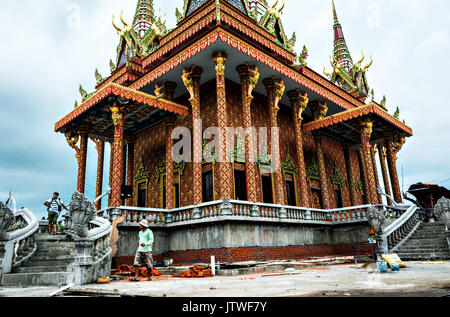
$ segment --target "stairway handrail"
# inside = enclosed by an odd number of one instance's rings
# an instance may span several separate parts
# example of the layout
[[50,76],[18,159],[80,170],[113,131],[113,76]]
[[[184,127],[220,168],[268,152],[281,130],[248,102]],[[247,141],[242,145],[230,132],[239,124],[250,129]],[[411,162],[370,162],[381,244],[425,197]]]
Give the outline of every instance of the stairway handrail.
[[412,205],[411,205],[403,215],[383,230],[382,236],[386,237],[390,235],[397,230],[411,218],[419,208],[419,207]]

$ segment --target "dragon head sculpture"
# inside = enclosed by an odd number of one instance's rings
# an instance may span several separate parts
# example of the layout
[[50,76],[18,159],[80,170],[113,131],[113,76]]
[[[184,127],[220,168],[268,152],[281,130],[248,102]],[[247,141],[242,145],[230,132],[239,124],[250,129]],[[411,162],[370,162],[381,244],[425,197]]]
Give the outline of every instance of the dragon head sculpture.
[[72,219],[73,227],[76,235],[83,238],[87,237],[89,229],[88,226],[89,222],[95,219],[97,212],[93,202],[92,202],[84,195],[78,192],[74,192],[72,196],[72,200],[69,205],[69,211],[71,215]]

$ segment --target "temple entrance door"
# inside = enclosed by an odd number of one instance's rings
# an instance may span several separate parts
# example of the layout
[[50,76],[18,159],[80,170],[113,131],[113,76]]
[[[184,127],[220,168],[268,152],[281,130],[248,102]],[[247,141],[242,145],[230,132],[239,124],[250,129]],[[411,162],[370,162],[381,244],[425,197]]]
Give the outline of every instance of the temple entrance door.
[[274,203],[273,194],[272,178],[271,174],[264,174],[262,175],[261,176],[262,188],[263,198],[263,202],[268,204],[272,204]]
[[243,201],[247,200],[247,199],[246,176],[245,171],[239,170],[234,170],[235,199]]
[[321,191],[320,186],[320,181],[313,179],[310,180],[311,184],[311,194],[312,208],[315,209],[322,209]]
[[204,171],[202,176],[203,180],[202,179],[203,187],[203,202],[210,202],[214,200],[214,195],[213,178],[213,174],[212,170],[208,170],[210,171]]
[[334,186],[335,199],[336,203],[336,208],[342,208],[344,207],[343,204],[342,194],[340,185],[336,184]]
[[137,207],[145,208],[146,206],[146,200],[147,194],[146,183],[142,183],[138,185],[138,194],[137,201],[138,205]]
[[285,179],[286,187],[287,198],[287,202],[288,206],[295,206],[297,205],[296,198],[296,190],[294,181],[295,180],[290,177]]

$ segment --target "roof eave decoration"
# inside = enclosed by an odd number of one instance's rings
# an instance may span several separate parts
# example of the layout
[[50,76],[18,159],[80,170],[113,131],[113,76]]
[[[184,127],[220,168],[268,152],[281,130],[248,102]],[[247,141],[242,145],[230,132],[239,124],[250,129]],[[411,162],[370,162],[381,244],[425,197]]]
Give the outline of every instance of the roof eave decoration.
[[189,114],[189,109],[182,105],[163,99],[159,99],[156,97],[137,90],[122,86],[114,83],[111,83],[96,92],[71,112],[55,124],[55,131],[57,132],[69,123],[76,119],[96,105],[111,96],[116,96],[154,108],[160,109],[168,112],[187,117]]
[[276,0],[276,1],[273,5],[269,7],[261,19],[258,23],[259,27],[260,26],[271,34],[274,35],[278,44],[290,52],[294,53],[294,47],[296,43],[296,36],[295,31],[290,39],[287,37],[281,20],[281,14],[285,7],[285,0],[281,0],[281,5],[277,10],[276,8],[280,0]]
[[390,114],[375,103],[371,103],[364,106],[349,110],[318,120],[305,124],[303,129],[305,133],[314,131],[329,127],[339,123],[346,122],[346,121],[362,117],[370,114],[374,114],[388,122],[397,128],[401,130],[409,136],[413,136],[413,132],[411,128],[399,120],[392,116]]
[[[183,15],[179,12],[178,8],[176,11],[177,17],[178,22],[191,15],[201,7],[202,7],[211,0],[184,0]],[[247,15],[251,17],[248,0],[215,0],[216,5],[220,6],[220,2],[227,2],[238,10]]]

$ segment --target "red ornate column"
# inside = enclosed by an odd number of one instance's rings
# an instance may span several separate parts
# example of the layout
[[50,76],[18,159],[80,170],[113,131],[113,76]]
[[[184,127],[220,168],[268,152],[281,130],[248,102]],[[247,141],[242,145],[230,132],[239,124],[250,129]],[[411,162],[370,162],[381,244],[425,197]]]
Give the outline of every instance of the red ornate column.
[[194,194],[193,201],[194,205],[201,204],[203,200],[202,189],[202,165],[203,157],[202,136],[203,130],[202,132],[200,105],[200,80],[203,69],[197,66],[192,66],[189,70],[185,69],[183,71],[182,80],[190,95],[190,101],[192,109],[193,142],[193,196]]
[[296,149],[297,163],[298,168],[300,196],[302,201],[301,206],[310,208],[311,204],[310,190],[309,188],[306,175],[306,166],[304,158],[303,137],[302,126],[303,118],[302,116],[308,105],[309,100],[306,92],[302,94],[299,90],[295,90],[288,92],[288,96],[292,105],[292,109],[293,113]]
[[314,136],[319,170],[322,201],[323,204],[322,209],[330,209],[330,200],[329,195],[328,180],[326,172],[326,168],[324,155],[322,147],[322,137],[320,133],[315,133]]
[[367,194],[369,204],[378,204],[377,190],[376,185],[376,181],[375,181],[372,157],[372,152],[371,154],[372,147],[370,144],[370,140],[373,130],[372,131],[373,125],[371,121],[367,120],[362,122],[360,134],[361,135],[362,155],[364,165],[365,173],[367,176],[368,193]]
[[[109,177],[108,184],[109,188],[112,188],[112,180],[113,172],[114,154],[114,144],[113,142],[109,142],[110,146],[110,160],[109,173]],[[112,194],[108,195],[108,207],[111,207],[112,195],[110,195]]]
[[[376,162],[377,146],[378,145],[374,145],[371,147],[371,151],[372,165],[377,189],[380,186],[378,170]],[[378,189],[377,192],[378,203],[381,204],[383,204],[382,197],[379,193],[378,195]]]
[[391,133],[387,133],[385,137],[385,144],[387,152],[387,158],[389,171],[394,199],[398,203],[402,203],[403,199],[398,178],[396,162],[397,160],[397,154],[405,142],[405,138],[400,138],[400,140],[396,140]]
[[[278,121],[279,103],[281,99],[284,94],[285,88],[283,80],[276,80],[273,78],[268,78],[263,81],[266,88],[268,96],[268,100],[270,115],[270,120],[271,128],[278,128]],[[280,142],[279,137],[273,140],[274,144],[271,145],[272,149],[271,158],[272,156],[272,163],[275,167],[274,175],[275,173],[275,179],[276,203],[282,205],[286,205],[285,197],[284,192],[284,182],[282,172],[280,154]],[[270,134],[272,136],[272,130]]]
[[[252,125],[251,105],[253,98],[252,93],[259,79],[258,66],[251,68],[248,64],[238,65],[237,70],[241,80],[241,92],[243,115],[244,128],[246,132],[245,146],[246,166],[247,200],[251,202],[257,202],[259,197],[261,196],[261,188],[259,185],[258,170],[256,161],[257,155],[255,151],[255,146],[257,143],[257,139],[254,139],[251,131]],[[257,138],[257,135],[253,136]]]
[[350,150],[348,145],[344,145],[344,151],[346,167],[348,178],[349,183],[349,187],[351,202],[352,206],[356,206],[358,205],[358,201],[357,194],[355,186],[355,182],[352,163],[351,164]]
[[[91,140],[93,141],[96,146],[96,148],[98,156],[97,167],[96,188],[96,198],[102,195],[103,187],[103,179],[104,159],[105,147],[105,143],[103,140],[92,138]],[[96,209],[100,211],[102,204],[101,200],[99,201],[98,201],[96,205]]]
[[[66,139],[70,147],[72,147],[76,152],[75,156],[77,160],[78,167],[77,182],[77,191],[83,194],[85,193],[86,166],[87,159],[88,139],[88,128],[83,126],[79,135],[72,132],[66,133]],[[76,145],[80,139],[80,145],[79,147]]]
[[[166,131],[166,185],[166,209],[175,209],[174,183],[174,161],[172,155],[172,151],[174,144],[172,137],[172,133],[175,123],[176,118],[173,116],[169,116],[165,123]],[[177,84],[173,82],[169,82],[165,81],[163,86],[164,90],[163,98],[168,100],[173,101],[176,88]]]
[[120,207],[122,202],[121,195],[121,187],[123,178],[124,168],[124,125],[123,109],[121,109],[116,100],[110,108],[111,109],[112,117],[114,125],[114,134],[113,157],[112,185],[111,202],[112,207]]
[[[126,185],[129,186],[133,186],[134,184],[134,177],[135,145],[135,137],[133,136],[128,138],[127,139],[127,156],[126,177]],[[127,205],[133,205],[134,198],[133,200],[132,198],[127,201]]]
[[219,172],[219,200],[230,199],[234,199],[234,186],[232,165],[227,156],[227,136],[226,129],[228,126],[228,119],[226,98],[225,85],[225,65],[227,58],[225,53],[221,52],[214,53],[213,59],[215,64],[216,76],[217,107],[217,117],[218,127],[221,133],[219,149],[219,160],[218,164]]
[[[390,185],[388,173],[386,165],[386,159],[387,155],[386,153],[386,149],[382,144],[378,144],[378,149],[380,164],[382,172],[385,193],[389,196],[391,196],[392,195]],[[388,199],[387,198],[387,202],[389,206],[392,206],[392,202]]]

